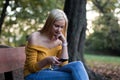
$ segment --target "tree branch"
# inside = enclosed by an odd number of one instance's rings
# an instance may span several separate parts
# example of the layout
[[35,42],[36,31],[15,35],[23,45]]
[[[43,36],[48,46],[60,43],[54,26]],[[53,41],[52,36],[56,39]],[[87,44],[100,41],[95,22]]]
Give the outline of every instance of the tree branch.
[[0,35],[2,31],[2,25],[4,21],[6,14],[6,10],[9,4],[9,1],[11,0],[5,0],[5,4],[4,4],[3,8],[0,19]]

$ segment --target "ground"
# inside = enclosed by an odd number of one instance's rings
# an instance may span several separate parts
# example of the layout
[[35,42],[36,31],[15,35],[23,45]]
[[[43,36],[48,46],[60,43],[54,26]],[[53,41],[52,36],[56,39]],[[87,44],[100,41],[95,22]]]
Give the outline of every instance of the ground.
[[94,61],[93,66],[89,66],[93,71],[98,73],[105,77],[107,80],[120,80],[120,65],[114,65],[101,63],[95,63]]

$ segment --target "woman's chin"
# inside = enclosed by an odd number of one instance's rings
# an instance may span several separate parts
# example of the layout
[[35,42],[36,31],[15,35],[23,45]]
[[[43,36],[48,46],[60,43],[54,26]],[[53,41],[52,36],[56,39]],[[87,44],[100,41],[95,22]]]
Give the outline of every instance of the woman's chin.
[[55,34],[54,39],[55,40],[59,39],[58,38]]

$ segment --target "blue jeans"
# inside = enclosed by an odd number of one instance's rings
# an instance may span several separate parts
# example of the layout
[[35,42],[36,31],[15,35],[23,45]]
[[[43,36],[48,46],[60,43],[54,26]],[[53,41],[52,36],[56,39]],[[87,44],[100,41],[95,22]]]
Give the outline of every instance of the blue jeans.
[[70,62],[69,64],[65,65],[62,67],[53,69],[53,70],[48,69],[40,70],[39,72],[31,74],[25,77],[25,80],[89,80],[87,73],[82,63],[83,62],[77,61],[73,61],[75,62]]

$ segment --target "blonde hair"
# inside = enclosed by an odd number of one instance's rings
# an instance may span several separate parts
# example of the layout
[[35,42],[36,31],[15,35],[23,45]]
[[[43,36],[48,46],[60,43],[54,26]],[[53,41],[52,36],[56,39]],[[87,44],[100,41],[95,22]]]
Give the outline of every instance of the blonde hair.
[[44,26],[43,27],[41,31],[46,32],[47,32],[52,29],[49,29],[52,27],[55,21],[63,19],[65,20],[65,25],[63,31],[64,36],[65,36],[66,38],[67,34],[68,20],[66,15],[62,10],[58,9],[53,9],[49,14]]

